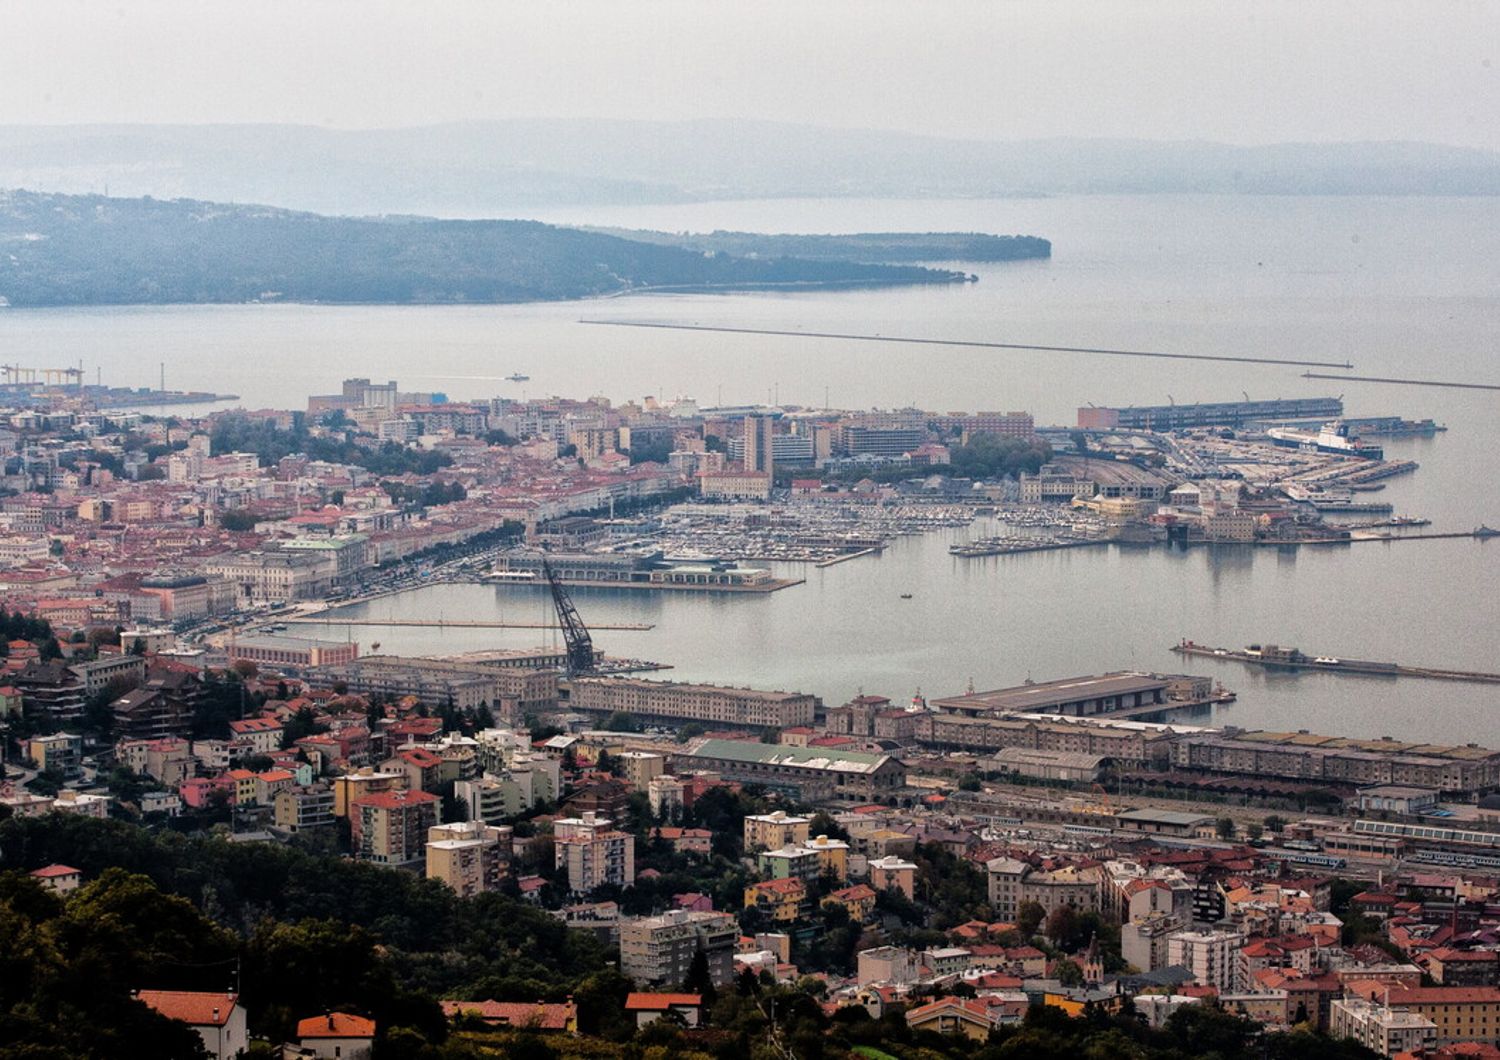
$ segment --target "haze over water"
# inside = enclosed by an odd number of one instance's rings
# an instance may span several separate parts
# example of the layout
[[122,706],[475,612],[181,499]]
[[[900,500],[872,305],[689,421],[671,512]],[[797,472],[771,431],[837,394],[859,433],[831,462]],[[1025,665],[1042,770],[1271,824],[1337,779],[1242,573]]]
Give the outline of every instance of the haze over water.
[[[152,386],[164,361],[168,387],[238,392],[247,407],[297,407],[351,375],[398,379],[404,389],[440,389],[454,397],[692,395],[703,405],[769,401],[850,408],[1031,409],[1041,423],[1071,424],[1077,406],[1343,394],[1349,415],[1431,416],[1452,429],[1434,439],[1388,442],[1387,455],[1423,464],[1378,496],[1446,531],[1500,524],[1494,456],[1500,449],[1500,393],[1304,380],[1294,368],[685,333],[578,325],[579,318],[614,318],[1354,362],[1354,373],[1500,382],[1495,352],[1500,306],[1500,202],[1494,199],[1217,197],[1077,197],[1050,199],[934,201],[790,200],[562,211],[541,220],[660,228],[814,232],[963,230],[1044,235],[1055,244],[1052,261],[972,266],[982,282],[948,287],[787,294],[641,295],[598,302],[466,307],[225,306],[0,312],[0,349],[9,364],[100,367],[106,383]],[[656,622],[650,633],[602,632],[595,639],[607,652],[671,662],[675,678],[805,689],[835,704],[862,690],[904,701],[918,688],[929,695],[1127,667],[1212,673],[1241,696],[1212,722],[1498,745],[1500,686],[1312,675],[1268,675],[1229,664],[1185,663],[1167,650],[1180,636],[1233,647],[1254,640],[1296,644],[1313,653],[1500,671],[1500,542],[1438,541],[1279,553],[1272,549],[1090,550],[965,562],[946,555],[952,533],[900,540],[882,556],[823,569],[791,568],[808,584],[755,599],[576,590],[585,620]],[[539,617],[541,595],[522,587],[444,586],[360,606],[356,616]],[[363,628],[355,636],[390,653],[534,645],[534,632]],[[524,385],[500,381],[515,370],[532,376]]]

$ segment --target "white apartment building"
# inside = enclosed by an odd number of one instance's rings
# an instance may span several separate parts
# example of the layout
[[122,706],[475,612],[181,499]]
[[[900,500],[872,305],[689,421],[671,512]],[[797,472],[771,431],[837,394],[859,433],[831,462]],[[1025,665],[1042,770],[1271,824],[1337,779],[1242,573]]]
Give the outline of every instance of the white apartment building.
[[1198,982],[1215,987],[1221,993],[1232,993],[1240,988],[1237,982],[1238,952],[1246,940],[1242,934],[1226,931],[1185,931],[1169,935],[1167,945],[1167,964],[1187,967]]

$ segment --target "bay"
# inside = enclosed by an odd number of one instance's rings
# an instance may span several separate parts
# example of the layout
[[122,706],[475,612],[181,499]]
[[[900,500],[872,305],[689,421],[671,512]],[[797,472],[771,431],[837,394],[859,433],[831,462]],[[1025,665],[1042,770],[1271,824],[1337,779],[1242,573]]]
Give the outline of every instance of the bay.
[[[295,407],[352,375],[399,379],[403,389],[441,389],[456,399],[538,395],[693,396],[702,404],[768,401],[857,408],[1030,409],[1042,423],[1072,423],[1077,406],[1343,394],[1350,415],[1432,416],[1452,429],[1436,438],[1389,443],[1388,454],[1422,462],[1418,473],[1393,481],[1381,497],[1447,531],[1500,524],[1494,457],[1500,450],[1500,395],[1478,391],[1422,389],[1303,379],[1297,369],[582,326],[588,317],[1351,361],[1356,373],[1500,382],[1500,201],[1462,198],[1100,197],[1000,200],[784,200],[581,210],[539,215],[540,220],[672,229],[816,232],[965,230],[1043,235],[1055,244],[1051,261],[963,266],[981,281],[955,287],[796,293],[637,295],[593,302],[511,306],[408,307],[255,305],[0,311],[0,349],[10,364],[84,367],[116,385],[153,385],[163,363],[169,387],[236,392],[248,407]],[[1485,670],[1500,670],[1500,542],[1438,541],[1314,550],[1090,550],[976,561],[949,557],[950,533],[901,540],[883,556],[820,570],[793,568],[808,584],[758,599],[577,591],[586,620],[656,622],[650,633],[600,632],[606,651],[673,663],[678,678],[807,690],[837,703],[861,690],[890,696],[933,695],[1125,667],[1207,671],[1240,693],[1239,701],[1197,721],[1427,740],[1500,743],[1500,686],[1251,672],[1229,664],[1186,664],[1167,649],[1180,637],[1229,646],[1269,639],[1318,653]],[[461,617],[544,613],[541,595],[516,587],[440,586],[363,605],[352,616]],[[536,643],[534,633],[363,628],[354,636],[385,651],[449,651]],[[502,381],[516,370],[532,377],[522,385]]]

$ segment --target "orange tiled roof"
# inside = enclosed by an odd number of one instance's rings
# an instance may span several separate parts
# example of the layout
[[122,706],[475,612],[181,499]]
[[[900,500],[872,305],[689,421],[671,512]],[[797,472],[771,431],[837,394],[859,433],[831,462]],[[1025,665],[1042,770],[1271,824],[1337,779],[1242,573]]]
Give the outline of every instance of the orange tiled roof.
[[233,993],[141,990],[136,993],[138,999],[160,1014],[170,1019],[196,1026],[222,1026],[228,1022],[237,1002],[237,995]]
[[626,1011],[655,1011],[664,1010],[672,1006],[697,1006],[701,1004],[701,996],[697,994],[675,993],[632,993],[627,996]]
[[302,1040],[310,1039],[361,1038],[373,1038],[376,1030],[375,1021],[361,1016],[339,1012],[335,1012],[300,1020],[297,1026],[297,1039]]

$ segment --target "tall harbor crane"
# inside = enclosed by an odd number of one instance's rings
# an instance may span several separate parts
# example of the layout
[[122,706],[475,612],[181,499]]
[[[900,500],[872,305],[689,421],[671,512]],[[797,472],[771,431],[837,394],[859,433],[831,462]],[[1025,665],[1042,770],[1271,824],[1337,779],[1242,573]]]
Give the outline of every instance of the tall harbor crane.
[[591,673],[595,669],[596,659],[590,633],[578,613],[564,587],[544,554],[542,558],[544,574],[548,582],[565,641],[567,653],[566,674],[570,677]]

